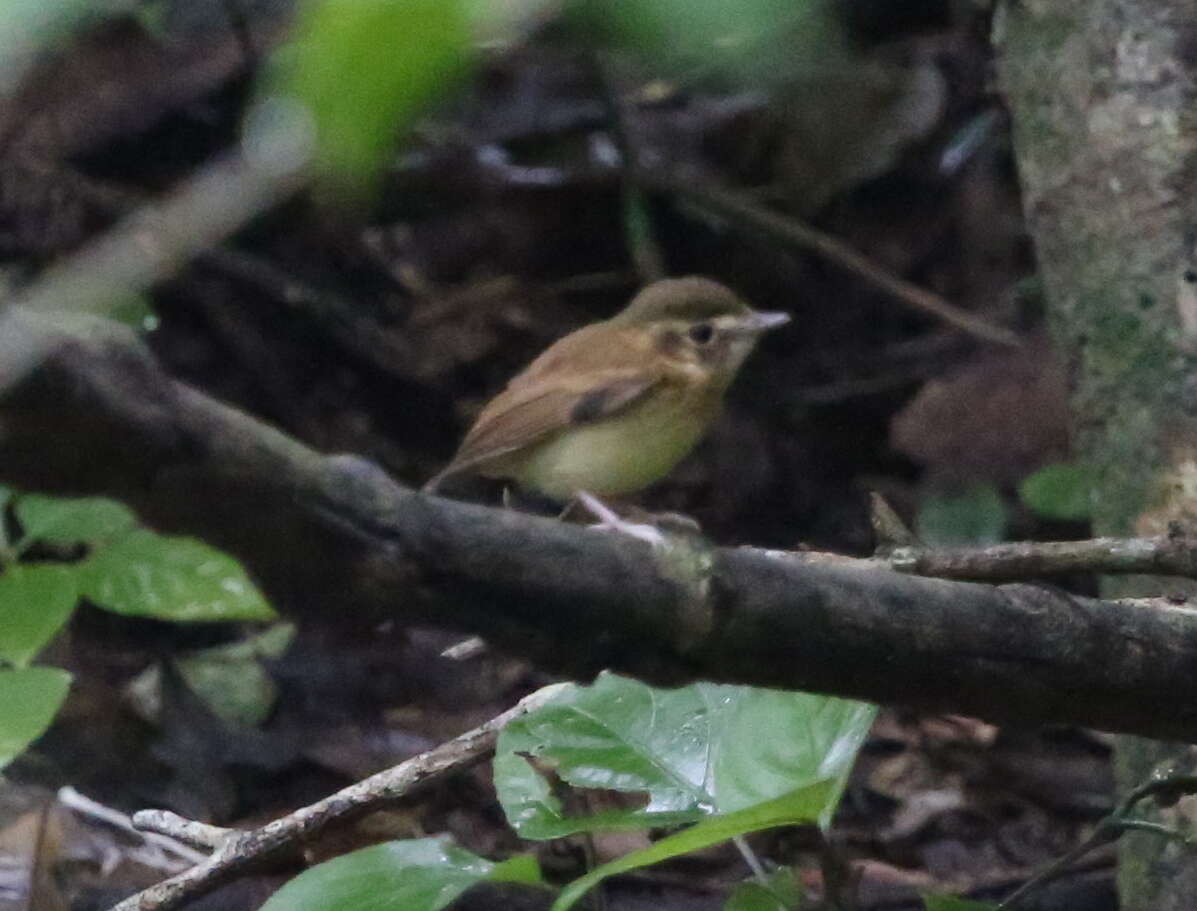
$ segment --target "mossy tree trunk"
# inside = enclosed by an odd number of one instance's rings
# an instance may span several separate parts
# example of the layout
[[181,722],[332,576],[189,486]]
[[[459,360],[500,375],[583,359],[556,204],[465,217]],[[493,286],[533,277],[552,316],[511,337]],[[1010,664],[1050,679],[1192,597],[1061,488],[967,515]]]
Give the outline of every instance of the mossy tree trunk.
[[[1001,83],[1012,115],[1016,155],[1055,338],[1072,367],[1077,454],[1097,471],[1096,531],[1103,534],[1160,533],[1172,523],[1197,534],[1197,7],[1192,0],[1006,0],[997,11],[995,30]],[[1121,842],[1119,885],[1123,909],[1165,911],[1193,908],[1197,889],[1197,855],[1150,835],[1134,834]],[[1193,747],[1122,738],[1117,747],[1118,786],[1125,791],[1164,766],[1190,772],[1196,763]],[[1165,822],[1193,831],[1197,817],[1197,798],[1188,798],[1176,807],[1153,811]],[[1176,583],[1142,578],[1120,586],[1117,593],[1157,594],[1175,590]],[[1197,667],[1190,679],[1176,681],[1177,700],[1197,700]]]

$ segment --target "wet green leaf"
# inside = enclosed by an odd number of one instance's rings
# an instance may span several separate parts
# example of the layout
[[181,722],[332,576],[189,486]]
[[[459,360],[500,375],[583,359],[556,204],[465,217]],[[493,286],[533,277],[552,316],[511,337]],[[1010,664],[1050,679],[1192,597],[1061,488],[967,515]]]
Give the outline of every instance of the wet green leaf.
[[25,541],[47,541],[59,544],[105,541],[133,527],[137,520],[132,511],[117,501],[105,498],[64,498],[24,493],[16,500],[15,512],[21,524]]
[[443,837],[404,841],[394,841],[359,850],[313,867],[287,883],[263,905],[262,911],[438,911],[451,903],[469,887],[483,880],[535,884],[541,883],[539,869],[532,857],[518,857],[504,863],[496,864],[462,849]]
[[78,599],[76,579],[69,567],[45,564],[33,565],[10,564],[0,575],[0,658],[19,667],[27,665],[67,621]]
[[[605,673],[590,687],[569,686],[548,705],[512,723],[500,735],[494,767],[496,787],[509,821],[524,838],[552,838],[579,831],[682,823],[749,808],[818,781],[833,782],[815,818],[826,825],[875,710],[870,705],[830,697],[710,684],[663,690]],[[551,767],[555,775],[572,786],[644,794],[643,807],[609,810],[589,817],[568,817],[550,782],[526,756]]]
[[818,819],[830,802],[834,803],[838,787],[834,780],[824,779],[790,792],[776,799],[735,812],[711,817],[697,824],[656,842],[647,848],[631,853],[599,867],[568,885],[553,905],[551,911],[567,911],[589,890],[606,878],[709,847],[750,832],[782,826],[810,823]]
[[275,620],[275,613],[236,560],[195,539],[164,536],[142,529],[136,529],[101,549],[79,566],[81,593],[98,605],[122,614],[153,617],[175,621]]
[[0,768],[4,767],[46,731],[66,696],[71,682],[71,674],[56,668],[33,667],[16,670],[0,671]]

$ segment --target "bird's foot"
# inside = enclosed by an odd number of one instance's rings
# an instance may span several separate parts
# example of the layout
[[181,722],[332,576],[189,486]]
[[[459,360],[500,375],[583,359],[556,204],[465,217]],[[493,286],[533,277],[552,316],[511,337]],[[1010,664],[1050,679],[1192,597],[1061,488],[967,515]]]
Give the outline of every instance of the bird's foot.
[[576,491],[575,500],[600,521],[591,528],[613,531],[628,535],[656,547],[664,546],[666,542],[665,534],[653,524],[632,522],[622,518],[595,496],[585,491]]

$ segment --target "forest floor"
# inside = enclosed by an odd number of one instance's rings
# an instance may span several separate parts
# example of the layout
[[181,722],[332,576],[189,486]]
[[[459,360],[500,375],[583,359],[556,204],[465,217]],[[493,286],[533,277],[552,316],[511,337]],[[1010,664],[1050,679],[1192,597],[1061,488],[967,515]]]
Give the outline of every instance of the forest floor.
[[[794,239],[763,232],[709,200],[647,188],[634,198],[670,274],[711,274],[761,307],[795,315],[750,361],[710,439],[643,503],[692,515],[715,542],[867,553],[873,548],[866,494],[877,490],[923,534],[944,533],[935,504],[965,511],[961,524],[1014,539],[1084,537],[1084,522],[1045,522],[1018,500],[1018,484],[1037,468],[1068,457],[1069,429],[1065,376],[1042,333],[1041,310],[1001,99],[993,91],[985,18],[959,4],[922,2],[901,15],[850,2],[854,66],[830,85],[800,81],[772,91],[684,88],[637,77],[616,87],[591,53],[554,34],[485,62],[467,95],[435,115],[396,162],[370,210],[336,211],[305,194],[290,200],[153,290],[151,347],[175,375],[327,452],[356,452],[415,485],[441,468],[484,400],[550,341],[621,306],[641,281],[623,174],[609,153],[623,141],[754,206],[811,225],[862,253],[868,266],[849,270]],[[100,908],[164,876],[113,829],[47,800],[66,784],[121,812],[154,805],[227,826],[260,823],[415,754],[496,714],[548,679],[522,662],[494,653],[463,663],[440,657],[454,637],[441,631],[384,629],[366,639],[329,628],[299,630],[287,646],[230,671],[227,686],[259,694],[263,723],[232,728],[182,680],[176,659],[244,638],[243,625],[190,626],[126,618],[84,605],[44,660],[70,669],[79,683],[52,730],[10,770],[0,806],[0,855],[34,855],[56,871],[52,909]],[[14,287],[233,143],[264,51],[279,33],[272,17],[235,27],[200,15],[166,40],[135,17],[114,17],[51,57],[0,105],[0,257]],[[1112,806],[1111,740],[1082,728],[1009,729],[962,717],[923,717],[885,708],[864,747],[833,828],[834,846],[859,874],[859,911],[918,909],[924,890],[993,898],[1078,842]],[[448,831],[469,849],[493,858],[522,848],[501,815],[484,765],[344,835],[347,844]],[[609,908],[715,909],[747,871],[739,853],[715,849],[610,884]],[[1026,908],[1114,909],[1112,851],[1095,853]],[[987,323],[1016,330],[1024,345],[1007,348],[927,313],[878,284],[881,273],[897,275]],[[819,848],[805,831],[780,830],[751,840],[760,857],[800,866],[815,892],[822,886]],[[201,903],[212,908],[254,907],[291,871],[278,869],[235,883]],[[585,852],[569,840],[541,850],[546,868],[576,876]],[[542,907],[543,898],[487,894],[464,897],[459,907]],[[598,840],[599,858],[629,849],[639,835]],[[612,93],[632,95],[631,116],[611,102]]]

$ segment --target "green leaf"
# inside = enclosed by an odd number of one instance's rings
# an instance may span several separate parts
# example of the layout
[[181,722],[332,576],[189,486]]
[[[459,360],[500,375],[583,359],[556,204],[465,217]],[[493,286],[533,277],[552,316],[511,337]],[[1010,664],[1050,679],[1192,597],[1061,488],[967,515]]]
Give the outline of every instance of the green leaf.
[[71,679],[70,674],[57,668],[34,667],[17,670],[0,671],[0,769],[6,765],[45,732],[66,697]]
[[985,483],[975,485],[960,492],[931,494],[923,502],[915,519],[916,533],[926,544],[934,546],[977,545],[996,543],[1004,537],[1007,519],[1005,506],[1000,494],[994,485]]
[[10,564],[0,575],[0,658],[19,667],[25,666],[36,656],[68,619],[78,599],[75,575],[68,567],[58,565],[32,565]]
[[841,18],[836,15],[835,5],[820,0],[702,0],[573,0],[565,9],[581,34],[590,41],[597,37],[633,51],[651,65],[656,74],[685,77],[688,81],[713,76],[756,85],[789,82],[835,63],[843,64],[848,47]]
[[[142,332],[150,332],[157,328],[159,320],[148,295],[130,292],[127,296],[114,302],[106,314],[108,318],[122,323]],[[153,7],[147,6],[142,6],[143,13],[147,11]]]
[[261,657],[277,657],[294,636],[294,627],[288,624],[278,624],[258,635],[228,645],[203,650],[175,659],[175,665],[190,689],[204,701],[214,714],[231,724],[243,726],[255,726],[267,721],[277,698],[277,688],[273,679],[260,662]]
[[742,882],[735,888],[724,907],[723,911],[794,911],[802,907],[802,897],[793,868],[784,867],[770,873],[764,883],[753,880]]
[[276,619],[276,615],[236,560],[195,539],[161,536],[144,529],[136,529],[95,553],[78,567],[81,593],[98,605],[121,614],[152,617],[174,621],[244,621]]
[[399,131],[410,126],[414,118],[465,74],[471,46],[470,28],[459,0],[321,0],[303,5],[294,30],[295,39],[276,56],[266,96],[289,106],[297,102],[315,128],[314,166],[346,189],[368,189],[392,150]]
[[25,542],[46,541],[58,544],[72,544],[80,542],[95,542],[107,540],[133,527],[137,521],[132,511],[117,501],[104,498],[62,498],[23,493],[16,501],[15,511],[22,527]]
[[[635,681],[604,673],[591,687],[568,686],[549,704],[507,726],[500,735],[494,766],[495,785],[509,821],[523,838],[549,839],[580,831],[676,824],[745,809],[817,781],[832,781],[827,802],[814,817],[826,825],[876,710],[870,705],[835,698],[742,687],[704,684],[669,690],[655,689]],[[608,810],[588,817],[568,817],[550,784],[525,757],[534,757],[571,786],[645,794],[643,807]]]
[[925,911],[996,911],[997,906],[993,904],[984,902],[978,902],[951,896],[938,896],[924,893],[923,898]]
[[1081,521],[1089,518],[1092,513],[1095,480],[1092,471],[1085,465],[1061,463],[1047,466],[1032,474],[1023,481],[1019,489],[1020,497],[1029,508],[1043,518],[1064,521]]
[[773,800],[724,815],[714,816],[689,828],[660,840],[646,848],[629,854],[596,868],[586,875],[570,883],[552,906],[551,911],[567,911],[590,889],[608,877],[709,847],[746,833],[782,826],[812,823],[821,816],[824,807],[833,802],[839,785],[834,780],[820,780]]
[[261,911],[432,911],[444,908],[473,885],[484,880],[541,884],[539,870],[533,857],[520,857],[501,864],[492,863],[457,846],[444,837],[404,841],[394,841],[359,850],[313,867],[287,883],[262,906]]

